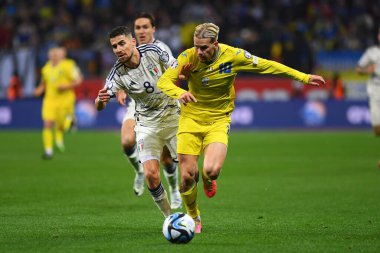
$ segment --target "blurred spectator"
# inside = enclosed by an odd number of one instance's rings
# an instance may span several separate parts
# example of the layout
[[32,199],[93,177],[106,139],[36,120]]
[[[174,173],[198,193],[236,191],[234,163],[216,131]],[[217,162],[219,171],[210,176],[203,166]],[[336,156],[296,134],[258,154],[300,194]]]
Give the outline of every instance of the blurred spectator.
[[[103,69],[109,69],[110,57],[103,48],[108,44],[104,35],[114,25],[131,25],[134,14],[139,11],[149,11],[154,14],[161,29],[157,34],[157,38],[165,42],[173,49],[174,55],[192,45],[192,34],[194,26],[202,22],[213,22],[224,28],[219,38],[232,46],[242,47],[257,55],[278,61],[305,72],[313,72],[315,65],[314,54],[319,51],[346,50],[363,50],[374,43],[372,34],[380,18],[380,2],[365,0],[310,1],[302,0],[273,1],[255,0],[216,1],[206,0],[133,0],[127,1],[113,0],[53,1],[49,0],[25,1],[4,0],[0,2],[0,88],[0,96],[4,96],[13,69],[7,66],[16,66],[24,87],[24,96],[30,95],[32,86],[36,84],[36,76],[32,72],[38,73],[46,59],[44,52],[53,44],[64,42],[70,56],[76,60],[83,71],[85,78],[104,77]],[[17,55],[20,61],[16,64],[9,64],[11,55]]]
[[343,100],[345,97],[345,90],[343,81],[341,78],[339,73],[338,72],[334,72],[332,78],[331,77],[330,94],[330,98],[334,99],[335,100]]

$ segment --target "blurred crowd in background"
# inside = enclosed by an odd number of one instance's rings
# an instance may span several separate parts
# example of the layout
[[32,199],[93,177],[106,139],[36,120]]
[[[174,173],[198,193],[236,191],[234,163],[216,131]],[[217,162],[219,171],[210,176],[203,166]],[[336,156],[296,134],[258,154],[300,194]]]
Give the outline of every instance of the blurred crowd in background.
[[19,76],[23,84],[25,96],[31,95],[39,79],[39,71],[47,59],[47,49],[60,42],[67,46],[69,57],[76,60],[86,78],[104,77],[115,62],[115,58],[109,45],[108,33],[114,26],[125,25],[132,27],[134,14],[141,11],[148,11],[155,15],[157,28],[156,37],[169,45],[176,57],[183,49],[193,46],[192,38],[194,27],[201,22],[213,22],[221,27],[220,42],[243,48],[260,57],[275,60],[307,73],[313,72],[315,65],[315,54],[322,51],[352,50],[363,51],[367,47],[376,43],[375,37],[380,19],[380,1],[368,0],[271,0],[212,0],[131,0],[127,1],[109,0],[2,0],[0,6],[0,97],[4,97],[12,76]]

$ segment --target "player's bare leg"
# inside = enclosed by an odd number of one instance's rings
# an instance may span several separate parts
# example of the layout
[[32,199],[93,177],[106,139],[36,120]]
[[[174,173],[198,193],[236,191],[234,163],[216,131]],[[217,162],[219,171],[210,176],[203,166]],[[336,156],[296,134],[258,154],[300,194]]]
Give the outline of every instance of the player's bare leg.
[[178,178],[178,163],[173,161],[173,159],[171,156],[169,149],[165,146],[164,145],[163,151],[161,155],[161,164],[163,165],[164,169],[164,175],[168,183],[169,187],[171,206],[172,209],[177,209],[181,207],[182,205],[182,201],[181,196],[179,191]]
[[160,178],[159,160],[148,160],[143,163],[144,172],[148,187],[151,194],[157,206],[165,217],[167,217],[172,213],[168,197]]
[[135,121],[131,119],[128,119],[123,122],[121,130],[121,143],[123,150],[134,170],[136,174],[135,176],[133,188],[134,191],[137,196],[141,196],[144,191],[144,174],[142,166],[139,162],[137,150],[136,145],[136,137],[134,127],[135,129]]
[[216,181],[220,173],[226,157],[227,153],[227,146],[222,143],[216,142],[210,144],[206,146],[204,153],[203,171],[202,176],[204,187],[204,191],[207,197],[212,198],[216,193],[217,188]]

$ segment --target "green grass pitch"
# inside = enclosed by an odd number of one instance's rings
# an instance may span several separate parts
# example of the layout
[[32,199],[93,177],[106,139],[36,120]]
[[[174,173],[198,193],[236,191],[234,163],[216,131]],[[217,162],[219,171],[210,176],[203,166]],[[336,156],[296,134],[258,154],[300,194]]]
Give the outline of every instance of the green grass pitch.
[[155,206],[147,190],[141,198],[135,197],[132,190],[133,172],[121,151],[118,131],[82,131],[66,135],[66,153],[57,153],[52,161],[42,161],[41,156],[42,152],[41,135],[40,131],[0,131],[0,252],[155,252],[302,252],[380,252],[380,169],[376,166],[380,156],[380,141],[369,131],[353,131],[289,132],[275,131],[231,132],[228,155],[218,182],[218,193],[212,200],[206,198],[201,187],[199,187],[199,203],[203,221],[203,234],[197,235],[188,245],[174,245],[166,241],[161,232],[161,227],[164,219]]

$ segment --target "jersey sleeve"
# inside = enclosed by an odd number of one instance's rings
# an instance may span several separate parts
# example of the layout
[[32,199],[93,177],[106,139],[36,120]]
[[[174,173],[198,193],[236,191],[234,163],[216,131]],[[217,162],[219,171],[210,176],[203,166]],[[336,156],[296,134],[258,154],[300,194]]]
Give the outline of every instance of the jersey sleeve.
[[107,93],[112,97],[116,97],[117,91],[123,89],[121,79],[118,74],[117,71],[113,73],[112,69],[111,72],[106,79],[104,87],[107,88]]
[[171,65],[170,66],[160,78],[157,84],[158,88],[162,91],[169,96],[173,98],[178,99],[180,95],[186,92],[187,91],[179,87],[174,84],[178,81],[178,77],[180,70],[188,61],[187,57],[185,53],[181,53],[177,60],[173,61]]
[[251,54],[243,49],[236,48],[236,55],[234,63],[234,67],[236,72],[243,71],[256,73],[263,74],[268,74],[277,75],[297,80],[303,83],[308,83],[310,75],[301,72],[297,70],[291,68],[275,61],[268,60]]
[[358,66],[363,67],[365,67],[372,63],[371,56],[371,54],[370,49],[367,49],[363,55],[361,57],[358,62]]

